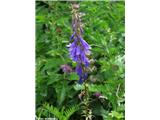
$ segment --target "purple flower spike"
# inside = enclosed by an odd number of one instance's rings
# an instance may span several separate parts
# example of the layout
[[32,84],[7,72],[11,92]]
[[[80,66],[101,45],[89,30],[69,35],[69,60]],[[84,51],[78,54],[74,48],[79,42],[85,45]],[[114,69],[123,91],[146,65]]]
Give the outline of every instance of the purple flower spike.
[[82,38],[82,34],[84,33],[82,26],[81,19],[79,16],[80,16],[78,12],[73,12],[74,15],[73,16],[72,21],[73,19],[72,23],[73,33],[70,38],[71,41],[72,39],[72,43],[69,45],[68,46],[69,48],[70,58],[77,63],[77,65],[75,71],[78,75],[79,76],[79,80],[78,83],[81,84],[87,79],[87,75],[86,70],[89,66],[89,62],[88,55],[90,55],[90,50],[91,48],[89,44]]

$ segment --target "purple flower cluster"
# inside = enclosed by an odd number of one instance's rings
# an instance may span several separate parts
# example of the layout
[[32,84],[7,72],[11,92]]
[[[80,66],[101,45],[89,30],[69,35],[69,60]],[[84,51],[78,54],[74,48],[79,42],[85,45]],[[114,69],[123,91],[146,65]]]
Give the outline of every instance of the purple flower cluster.
[[82,37],[83,29],[82,29],[80,17],[76,17],[74,16],[79,16],[79,15],[76,11],[73,16],[73,21],[72,25],[73,27],[73,33],[70,39],[71,39],[72,43],[67,47],[69,47],[69,51],[71,59],[77,63],[76,70],[75,70],[76,72],[79,76],[79,83],[82,84],[87,77],[87,73],[85,71],[85,67],[86,69],[89,65],[89,60],[87,56],[90,55],[90,51],[91,47],[90,46]]
[[87,55],[90,55],[90,47],[88,43],[80,36],[75,36],[75,34],[73,38],[74,40],[69,46],[69,50],[71,59],[77,63],[76,70],[75,70],[79,76],[80,78],[79,83],[82,84],[87,77],[87,73],[84,73],[84,72],[83,68],[85,67],[86,69],[89,65],[89,58],[88,60]]
[[90,49],[89,51],[90,47],[86,41],[84,40],[83,39],[81,36],[79,36],[75,38],[72,44],[70,44],[69,48],[70,56],[72,59],[74,61],[78,63],[84,64],[86,67],[89,65],[89,58],[88,60],[87,55],[91,54],[90,53]]
[[61,65],[61,69],[62,69],[64,73],[71,73],[73,71],[71,67],[68,65]]

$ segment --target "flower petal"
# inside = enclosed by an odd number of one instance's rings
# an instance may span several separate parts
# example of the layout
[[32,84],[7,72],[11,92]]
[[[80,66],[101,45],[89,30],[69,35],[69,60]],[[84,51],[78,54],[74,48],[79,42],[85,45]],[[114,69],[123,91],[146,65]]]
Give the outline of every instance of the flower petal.
[[75,31],[70,38],[71,41],[74,37],[75,35]]

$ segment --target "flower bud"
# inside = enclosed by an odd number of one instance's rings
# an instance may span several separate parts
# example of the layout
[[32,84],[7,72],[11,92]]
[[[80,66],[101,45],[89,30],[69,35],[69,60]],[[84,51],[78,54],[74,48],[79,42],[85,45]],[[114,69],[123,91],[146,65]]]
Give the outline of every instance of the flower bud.
[[79,4],[73,4],[73,9],[79,9]]

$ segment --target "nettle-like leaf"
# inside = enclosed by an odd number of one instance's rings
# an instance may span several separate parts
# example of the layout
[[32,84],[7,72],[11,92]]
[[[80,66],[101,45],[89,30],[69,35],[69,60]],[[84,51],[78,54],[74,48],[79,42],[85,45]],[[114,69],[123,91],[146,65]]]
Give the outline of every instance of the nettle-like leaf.
[[61,80],[62,80],[62,76],[58,74],[53,73],[49,75],[49,78],[47,82],[47,85],[50,85]]
[[61,83],[60,81],[61,85],[57,84],[57,87],[55,88],[57,95],[57,102],[59,106],[62,105],[62,104],[66,97],[67,93],[69,89],[67,85],[67,82],[65,81],[61,81]]

